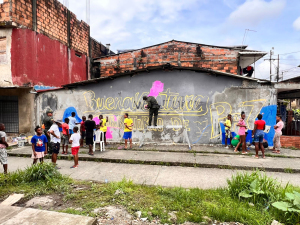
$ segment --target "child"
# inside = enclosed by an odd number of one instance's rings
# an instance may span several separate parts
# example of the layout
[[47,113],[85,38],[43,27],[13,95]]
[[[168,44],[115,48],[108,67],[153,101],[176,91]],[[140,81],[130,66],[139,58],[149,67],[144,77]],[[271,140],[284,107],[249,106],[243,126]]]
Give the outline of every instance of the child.
[[[68,153],[68,146],[70,137],[69,128],[69,118],[65,118],[65,123],[62,124],[62,135],[63,133],[62,140],[62,149],[63,147],[62,154],[63,154],[67,155]],[[65,148],[66,146],[66,150],[65,152]]]
[[5,128],[5,125],[2,123],[0,123],[0,159],[1,163],[3,166],[4,170],[4,174],[7,174],[8,163],[7,162],[7,154],[6,147],[8,147],[8,145],[6,141],[6,133],[4,132]]
[[52,147],[51,146],[52,152],[52,162],[56,167],[56,169],[61,169],[61,168],[57,166],[56,161],[57,163],[57,156],[59,153],[60,147],[61,137],[59,129],[60,126],[61,128],[62,121],[54,119],[54,121],[52,125],[48,131],[47,133],[50,137],[50,143]]
[[82,116],[82,122],[80,124],[80,135],[81,133],[80,147],[83,147],[83,143],[86,135],[86,131],[85,126],[86,116]]
[[123,138],[125,139],[125,150],[127,150],[127,144],[129,138],[130,144],[130,150],[132,147],[132,133],[133,123],[132,119],[129,119],[128,117],[128,113],[125,113],[124,118],[125,118],[124,122],[124,126],[125,126]]
[[47,147],[48,141],[46,136],[44,135],[41,127],[37,126],[35,129],[36,135],[32,137],[31,141],[32,145],[32,149],[33,151],[32,156],[33,160],[33,164],[36,164],[38,159],[43,164],[44,154],[47,154]]
[[[228,142],[228,138],[230,138],[230,144],[232,140],[231,128],[232,124],[232,118],[231,114],[228,114],[227,119],[227,121],[226,119],[224,126],[225,124],[225,148],[228,148],[227,144]],[[232,143],[231,146],[233,149]]]
[[101,125],[100,129],[104,134],[104,141],[106,147],[107,144],[106,140],[106,136],[107,128],[106,123],[108,123],[108,118],[107,116],[105,120],[103,117],[103,115],[100,115],[99,117],[101,123],[102,121],[102,127]]
[[240,127],[239,128],[238,134],[240,137],[240,141],[236,147],[234,152],[238,152],[238,150],[237,150],[242,143],[242,154],[248,154],[248,152],[246,152],[246,131],[247,127],[245,121],[245,112],[242,111],[241,115],[241,119],[240,119],[238,124],[236,125]]
[[70,168],[78,168],[78,154],[80,146],[80,138],[81,138],[79,133],[78,132],[78,128],[76,125],[73,129],[73,134],[71,135],[70,142],[72,144],[71,147],[72,154],[74,157],[74,165]]

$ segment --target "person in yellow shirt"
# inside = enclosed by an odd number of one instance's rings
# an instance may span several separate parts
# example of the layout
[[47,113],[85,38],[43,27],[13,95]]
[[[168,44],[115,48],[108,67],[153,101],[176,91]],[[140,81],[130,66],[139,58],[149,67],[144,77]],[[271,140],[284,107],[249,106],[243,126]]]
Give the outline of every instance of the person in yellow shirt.
[[108,118],[107,116],[105,120],[103,117],[103,115],[101,115],[99,116],[100,124],[102,121],[102,126],[100,128],[100,132],[101,130],[104,134],[104,141],[106,147],[107,144],[106,140],[106,136],[107,128],[106,123],[108,123]]
[[[230,148],[227,146],[228,140],[229,137],[230,139],[230,144],[232,140],[231,128],[232,124],[232,118],[231,114],[228,114],[227,118],[224,124],[225,128],[225,148]],[[232,143],[231,146],[233,149]]]
[[125,150],[127,150],[127,143],[129,138],[130,144],[130,150],[132,147],[132,135],[133,123],[132,119],[128,118],[128,113],[125,113],[124,115],[125,121],[124,119],[124,124],[125,128],[124,129],[124,133],[123,137],[125,140]]

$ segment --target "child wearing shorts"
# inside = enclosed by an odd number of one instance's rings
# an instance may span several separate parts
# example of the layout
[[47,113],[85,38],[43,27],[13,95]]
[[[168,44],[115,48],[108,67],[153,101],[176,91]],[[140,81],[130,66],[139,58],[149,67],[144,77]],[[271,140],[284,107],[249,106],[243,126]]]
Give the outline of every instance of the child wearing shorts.
[[78,128],[76,125],[73,129],[73,134],[72,134],[70,139],[72,155],[74,156],[74,165],[70,168],[78,168],[78,154],[80,146],[80,141],[81,137],[79,132],[78,134]]
[[36,135],[32,137],[32,139],[31,140],[33,153],[32,154],[33,164],[36,164],[39,158],[40,163],[43,163],[44,155],[47,154],[47,148],[48,140],[46,136],[44,135],[41,127],[37,126],[35,129]]
[[5,128],[5,125],[1,123],[0,124],[0,161],[3,166],[4,170],[4,174],[7,174],[8,163],[7,160],[7,154],[6,147],[8,147],[8,145],[6,141],[6,133],[4,132]]

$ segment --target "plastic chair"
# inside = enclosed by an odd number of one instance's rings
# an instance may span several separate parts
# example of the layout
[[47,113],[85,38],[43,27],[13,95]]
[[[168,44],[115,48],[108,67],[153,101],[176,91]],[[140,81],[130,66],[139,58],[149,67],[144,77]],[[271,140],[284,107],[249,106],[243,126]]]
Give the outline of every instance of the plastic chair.
[[100,144],[100,149],[101,153],[103,151],[105,151],[104,136],[104,132],[103,132],[99,130],[98,130],[96,131],[95,132],[95,140],[93,146],[93,152],[95,152],[95,148],[96,144],[100,143],[98,144]]

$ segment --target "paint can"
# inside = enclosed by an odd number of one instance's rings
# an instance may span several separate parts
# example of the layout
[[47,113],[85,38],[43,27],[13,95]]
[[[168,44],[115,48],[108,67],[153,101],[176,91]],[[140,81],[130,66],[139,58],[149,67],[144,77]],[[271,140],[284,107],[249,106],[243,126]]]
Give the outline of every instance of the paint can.
[[24,145],[24,140],[23,142],[22,137],[17,137],[18,145],[18,147],[23,147]]

